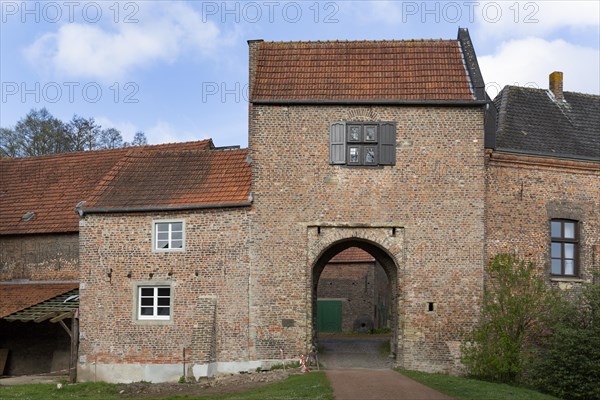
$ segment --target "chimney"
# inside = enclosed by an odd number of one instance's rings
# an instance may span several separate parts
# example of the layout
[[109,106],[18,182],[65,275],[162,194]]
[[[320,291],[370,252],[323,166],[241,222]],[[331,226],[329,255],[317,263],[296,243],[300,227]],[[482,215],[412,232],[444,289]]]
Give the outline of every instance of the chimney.
[[563,90],[563,73],[558,71],[553,71],[549,76],[549,88],[552,93],[557,101],[564,101]]

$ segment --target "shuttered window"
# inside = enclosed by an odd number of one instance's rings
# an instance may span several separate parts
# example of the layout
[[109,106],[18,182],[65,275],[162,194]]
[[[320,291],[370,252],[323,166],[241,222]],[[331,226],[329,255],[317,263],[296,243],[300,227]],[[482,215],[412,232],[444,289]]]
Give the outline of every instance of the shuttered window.
[[396,161],[396,124],[387,122],[370,122],[366,123],[346,122],[337,122],[330,125],[330,163],[339,165],[362,166],[395,165]]

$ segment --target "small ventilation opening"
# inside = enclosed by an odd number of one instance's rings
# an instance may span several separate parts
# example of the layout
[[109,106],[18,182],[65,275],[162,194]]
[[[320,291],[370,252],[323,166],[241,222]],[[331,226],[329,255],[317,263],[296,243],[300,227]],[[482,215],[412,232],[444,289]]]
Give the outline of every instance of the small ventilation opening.
[[429,312],[433,312],[435,309],[435,303],[433,302],[428,302],[427,307]]

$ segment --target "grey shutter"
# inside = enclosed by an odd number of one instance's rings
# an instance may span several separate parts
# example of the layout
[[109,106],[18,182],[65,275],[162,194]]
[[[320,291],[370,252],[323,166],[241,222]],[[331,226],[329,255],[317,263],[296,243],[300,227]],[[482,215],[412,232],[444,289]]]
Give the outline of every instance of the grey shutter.
[[380,149],[379,154],[379,165],[396,165],[396,125],[392,123],[381,123],[379,131],[379,145]]
[[346,146],[345,123],[332,123],[330,126],[330,164],[346,164]]

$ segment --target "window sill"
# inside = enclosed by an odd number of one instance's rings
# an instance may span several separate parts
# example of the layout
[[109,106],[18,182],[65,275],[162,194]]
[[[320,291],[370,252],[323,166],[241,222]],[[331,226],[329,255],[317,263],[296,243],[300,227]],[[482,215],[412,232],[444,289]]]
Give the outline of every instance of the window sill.
[[581,283],[585,282],[585,280],[581,278],[577,277],[555,276],[551,276],[550,279],[551,282],[562,282],[577,283]]
[[156,326],[165,325],[173,325],[174,323],[173,319],[163,320],[165,319],[136,319],[133,321],[135,325],[152,325]]

